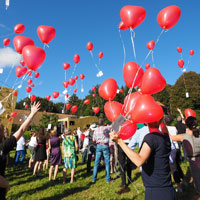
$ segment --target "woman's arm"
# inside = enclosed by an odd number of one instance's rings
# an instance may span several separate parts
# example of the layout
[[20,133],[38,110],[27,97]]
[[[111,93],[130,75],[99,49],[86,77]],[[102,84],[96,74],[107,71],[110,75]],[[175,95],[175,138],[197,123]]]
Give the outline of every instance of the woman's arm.
[[23,134],[26,130],[30,124],[33,118],[40,108],[41,103],[39,102],[36,103],[35,101],[31,107],[31,112],[28,117],[23,123],[20,127],[17,132],[15,132],[13,136],[15,137],[17,141],[18,141]]
[[182,119],[184,119],[184,117],[180,108],[177,108],[177,110],[179,113]]
[[62,150],[63,158],[65,156],[64,151],[64,142],[62,142]]
[[79,148],[76,137],[75,140],[75,144],[76,152],[78,152]]
[[179,134],[175,136],[170,135],[170,132],[169,135],[173,142],[174,141],[179,142],[183,142],[183,135],[181,134]]
[[118,135],[113,132],[110,135],[111,139],[118,143],[118,144],[126,154],[133,163],[138,167],[142,166],[148,158],[149,157],[151,153],[151,148],[147,145],[149,144],[145,143],[143,144],[141,149],[139,153],[139,154],[133,151],[124,143],[122,139],[120,139]]

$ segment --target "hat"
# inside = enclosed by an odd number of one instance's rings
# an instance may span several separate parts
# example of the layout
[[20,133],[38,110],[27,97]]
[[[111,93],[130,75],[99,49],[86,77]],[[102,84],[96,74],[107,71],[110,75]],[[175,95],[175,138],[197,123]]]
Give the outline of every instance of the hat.
[[90,129],[93,130],[95,130],[96,126],[97,128],[96,123],[94,123],[90,125]]

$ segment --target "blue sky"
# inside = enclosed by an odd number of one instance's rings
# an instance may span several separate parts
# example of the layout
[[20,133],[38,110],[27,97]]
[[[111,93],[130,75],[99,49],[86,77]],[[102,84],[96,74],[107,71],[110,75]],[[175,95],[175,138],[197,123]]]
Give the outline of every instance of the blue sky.
[[[199,10],[200,4],[199,0],[182,1],[178,0],[105,0],[98,1],[96,0],[35,0],[33,1],[22,0],[18,1],[11,1],[10,6],[6,12],[5,8],[4,1],[0,1],[0,23],[6,26],[10,30],[0,27],[0,40],[3,40],[2,35],[13,33],[14,26],[19,23],[23,23],[26,28],[23,35],[31,38],[35,41],[35,45],[44,48],[37,35],[36,30],[39,25],[46,25],[53,26],[56,30],[56,36],[53,41],[49,44],[50,48],[45,48],[46,54],[46,59],[39,70],[40,76],[36,83],[36,87],[31,91],[34,95],[44,97],[58,90],[61,94],[64,89],[62,82],[65,76],[62,63],[67,62],[71,64],[71,69],[67,71],[67,79],[71,75],[74,64],[73,59],[74,54],[79,53],[81,60],[77,67],[76,75],[85,74],[84,85],[84,93],[80,93],[81,85],[80,78],[78,81],[78,89],[77,96],[83,98],[94,85],[102,83],[106,78],[113,78],[117,81],[119,86],[125,85],[122,74],[123,64],[123,49],[119,35],[118,26],[120,19],[120,9],[126,5],[136,5],[144,7],[147,14],[143,23],[135,29],[136,36],[135,41],[136,51],[138,64],[141,65],[148,51],[146,47],[146,43],[151,40],[155,40],[161,31],[156,19],[158,12],[165,7],[171,5],[178,5],[181,9],[181,17],[177,25],[164,34],[162,36],[154,51],[155,64],[169,84],[174,84],[177,79],[182,73],[176,62],[180,57],[176,50],[176,46],[181,46],[183,50],[183,58],[187,64],[189,56],[189,50],[194,49],[195,53],[191,60],[188,70],[191,70],[200,73],[200,68],[199,64],[200,54],[199,48],[200,40],[200,30],[198,22],[200,18],[200,14]],[[99,51],[103,51],[104,55],[101,62],[101,68],[104,73],[104,77],[96,78],[97,71],[93,63],[90,55],[86,47],[87,41],[92,41],[94,45],[93,55],[98,63],[98,55]],[[126,52],[126,62],[134,60],[130,36],[130,31],[121,32],[125,44]],[[23,88],[20,89],[18,100],[22,99],[27,95],[25,91],[26,83],[24,83]],[[12,86],[16,78],[14,69],[8,81],[8,85]],[[4,81],[8,74],[9,70],[7,67],[0,76],[0,80]],[[151,63],[150,56],[146,63]],[[15,35],[10,36],[11,41]],[[1,43],[1,49],[4,45]]]

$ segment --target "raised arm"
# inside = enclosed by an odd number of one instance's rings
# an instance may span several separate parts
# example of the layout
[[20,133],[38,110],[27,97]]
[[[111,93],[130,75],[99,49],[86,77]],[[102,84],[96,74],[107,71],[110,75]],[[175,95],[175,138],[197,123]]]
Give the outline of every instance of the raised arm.
[[15,132],[13,136],[15,137],[17,141],[18,141],[23,134],[29,126],[33,118],[40,108],[41,103],[39,102],[36,103],[35,101],[31,107],[31,112],[28,117],[23,123],[18,130],[18,131]]
[[143,144],[139,154],[133,151],[124,143],[122,139],[120,139],[118,135],[113,132],[111,132],[110,135],[111,139],[117,143],[123,150],[132,162],[138,167],[142,166],[148,158],[149,157],[151,153],[151,148],[147,145],[149,144],[145,143]]
[[177,108],[177,110],[179,113],[182,119],[184,119],[184,117],[180,108]]

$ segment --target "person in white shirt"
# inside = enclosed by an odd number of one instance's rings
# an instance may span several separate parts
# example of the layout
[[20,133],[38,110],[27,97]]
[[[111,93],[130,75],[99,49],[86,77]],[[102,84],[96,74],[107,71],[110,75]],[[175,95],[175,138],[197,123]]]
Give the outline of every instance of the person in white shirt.
[[[26,141],[25,143],[25,138],[23,135],[17,142],[16,152],[16,156],[14,164],[14,167],[16,167],[19,161],[20,165],[23,163],[23,162],[25,158],[25,147]],[[19,157],[20,158],[20,162],[19,159]],[[21,156],[21,159],[20,157]]]
[[82,164],[84,164],[85,163],[87,159],[87,155],[89,142],[89,129],[85,129],[84,133],[83,133],[85,136],[83,143],[83,147],[82,152],[83,150],[82,159]]
[[27,167],[32,168],[35,161],[35,157],[36,149],[37,144],[36,133],[35,131],[31,131],[31,134],[32,136],[28,144],[28,148],[29,148],[31,156],[29,160],[29,166]]
[[81,136],[82,132],[80,128],[81,127],[77,127],[77,133],[78,137],[79,149],[82,149],[83,143],[81,139]]

